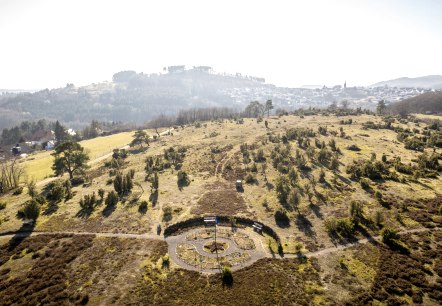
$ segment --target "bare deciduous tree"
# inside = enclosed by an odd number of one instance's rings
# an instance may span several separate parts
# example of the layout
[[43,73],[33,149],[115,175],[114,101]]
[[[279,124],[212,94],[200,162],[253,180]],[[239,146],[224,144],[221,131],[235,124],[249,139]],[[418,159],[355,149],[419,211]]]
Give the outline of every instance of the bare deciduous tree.
[[0,161],[0,193],[4,193],[19,186],[20,180],[24,174],[24,170],[22,166],[18,162],[18,158]]

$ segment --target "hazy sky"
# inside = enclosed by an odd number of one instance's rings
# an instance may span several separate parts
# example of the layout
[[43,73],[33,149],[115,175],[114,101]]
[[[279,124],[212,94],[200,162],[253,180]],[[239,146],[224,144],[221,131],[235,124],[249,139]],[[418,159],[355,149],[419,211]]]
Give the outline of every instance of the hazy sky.
[[368,85],[378,81],[405,76],[413,77],[431,74],[442,74],[442,1],[436,0],[322,1],[256,1],[216,1],[202,0],[153,1],[39,0],[0,0],[0,88],[16,89],[20,88],[31,89],[60,87],[69,82],[79,85],[110,80],[115,72],[126,70],[148,73],[160,72],[164,66],[183,64],[188,65],[211,65],[216,71],[237,72],[266,78],[267,82],[282,86],[292,87],[309,84],[342,84],[346,79],[348,85]]

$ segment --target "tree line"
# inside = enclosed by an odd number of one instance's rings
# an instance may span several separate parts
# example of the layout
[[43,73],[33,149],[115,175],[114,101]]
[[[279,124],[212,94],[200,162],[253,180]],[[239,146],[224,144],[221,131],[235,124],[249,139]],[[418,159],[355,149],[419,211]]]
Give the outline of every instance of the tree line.
[[424,113],[429,112],[433,114],[438,114],[442,113],[442,91],[436,91],[422,94],[412,98],[406,99],[402,101],[395,103],[389,105],[389,110],[391,113],[398,114],[404,116],[411,113]]

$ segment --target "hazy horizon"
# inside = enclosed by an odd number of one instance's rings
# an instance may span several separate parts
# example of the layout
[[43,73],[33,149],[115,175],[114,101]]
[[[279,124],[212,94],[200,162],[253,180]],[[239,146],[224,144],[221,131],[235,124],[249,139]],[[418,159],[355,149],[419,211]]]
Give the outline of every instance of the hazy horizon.
[[348,86],[368,85],[381,81],[403,77],[414,77],[442,74],[442,62],[438,59],[442,49],[442,30],[442,2],[434,0],[416,1],[311,1],[305,2],[273,1],[212,2],[202,1],[163,1],[159,3],[146,3],[139,1],[53,1],[49,0],[27,1],[0,0],[0,32],[3,44],[0,54],[0,89],[36,89],[62,87],[69,83],[79,86],[110,80],[115,72],[126,70],[148,73],[161,72],[164,66],[177,65],[210,65],[217,71],[264,77],[267,82],[278,86],[297,87],[305,85],[334,85],[346,82]]

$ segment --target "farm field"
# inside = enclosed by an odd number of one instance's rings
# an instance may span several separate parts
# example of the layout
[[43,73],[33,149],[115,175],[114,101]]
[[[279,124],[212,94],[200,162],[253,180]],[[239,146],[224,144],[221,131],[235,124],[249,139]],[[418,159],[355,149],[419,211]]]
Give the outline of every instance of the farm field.
[[[432,122],[421,122],[414,117],[408,119],[390,118],[362,113],[339,115],[323,112],[268,117],[208,121],[175,127],[173,131],[150,142],[149,146],[129,148],[127,157],[115,160],[111,155],[91,164],[85,183],[72,186],[72,196],[54,200],[48,195],[58,180],[37,187],[37,193],[42,199],[40,215],[32,227],[26,226],[17,214],[30,199],[25,184],[23,193],[16,195],[11,191],[0,198],[6,205],[0,212],[0,277],[0,298],[7,305],[32,303],[38,300],[96,305],[121,304],[188,305],[194,304],[239,305],[307,304],[320,305],[391,305],[408,304],[437,305],[442,298],[442,149],[436,145],[410,148],[412,139],[419,145],[441,132],[429,127]],[[235,256],[242,244],[246,255],[233,262],[233,283],[222,283],[214,253],[202,248],[212,242],[213,228],[202,230],[204,216],[220,216],[222,248],[220,256]],[[93,160],[129,143],[134,133],[130,132],[81,142]],[[52,158],[46,151],[25,162],[29,175],[40,181],[48,176]],[[114,191],[118,174],[131,177],[132,188],[110,205],[106,198]],[[265,226],[262,233],[252,231],[253,221]],[[89,208],[80,203],[93,195],[96,199]],[[34,281],[46,268],[52,272],[43,274],[42,281]],[[50,282],[52,275],[64,282]],[[242,180],[242,189],[236,186],[236,180]],[[384,239],[387,228],[392,238]],[[66,177],[59,179],[61,187]],[[22,287],[30,288],[20,293]]]

